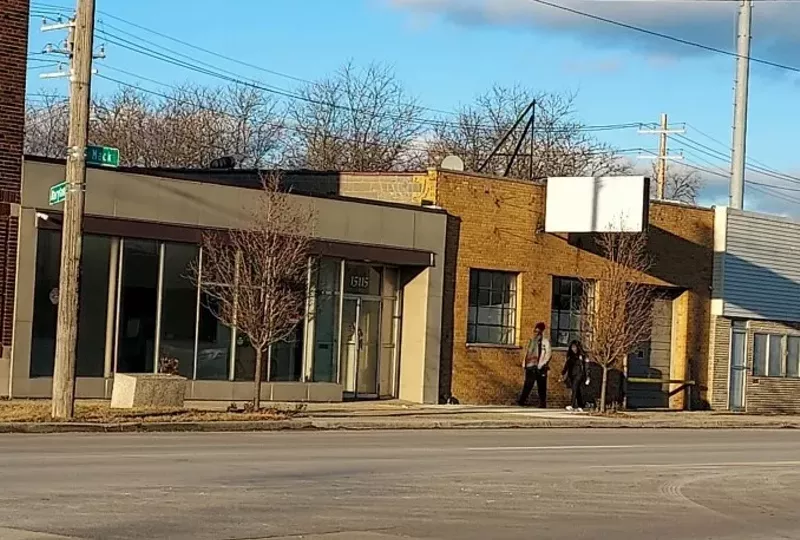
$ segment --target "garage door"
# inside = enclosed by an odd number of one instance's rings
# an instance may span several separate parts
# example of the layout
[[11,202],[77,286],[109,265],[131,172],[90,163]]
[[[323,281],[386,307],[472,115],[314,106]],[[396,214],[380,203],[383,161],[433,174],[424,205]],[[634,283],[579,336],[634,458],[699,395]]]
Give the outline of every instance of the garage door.
[[[628,377],[643,378],[666,379],[670,378],[670,372],[672,325],[672,298],[659,298],[654,301],[652,313],[650,340],[628,357]],[[669,385],[647,384],[633,384],[629,383],[627,387],[628,395],[628,407],[637,409],[650,408],[669,408]]]

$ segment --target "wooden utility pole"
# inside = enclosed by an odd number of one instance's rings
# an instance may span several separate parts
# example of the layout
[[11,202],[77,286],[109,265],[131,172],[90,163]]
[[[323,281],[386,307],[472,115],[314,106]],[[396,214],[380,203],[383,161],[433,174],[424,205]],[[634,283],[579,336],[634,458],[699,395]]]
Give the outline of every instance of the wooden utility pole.
[[668,117],[666,113],[662,113],[661,118],[659,151],[657,165],[657,199],[663,200],[665,196],[665,192],[667,165],[667,141]]
[[58,314],[52,399],[52,418],[57,419],[70,419],[74,414],[75,373],[78,321],[79,286],[86,170],[86,152],[90,104],[93,51],[93,31],[95,12],[95,0],[77,0],[76,16],[70,31],[70,119],[66,168],[67,191],[64,209],[59,287]]
[[666,196],[667,174],[667,160],[682,159],[682,155],[668,155],[668,136],[671,134],[680,134],[686,131],[683,129],[669,129],[668,120],[668,115],[662,112],[659,127],[655,129],[639,129],[640,134],[659,134],[659,147],[657,155],[650,152],[645,156],[639,156],[644,158],[651,159],[655,158],[656,180],[656,200],[663,200]]

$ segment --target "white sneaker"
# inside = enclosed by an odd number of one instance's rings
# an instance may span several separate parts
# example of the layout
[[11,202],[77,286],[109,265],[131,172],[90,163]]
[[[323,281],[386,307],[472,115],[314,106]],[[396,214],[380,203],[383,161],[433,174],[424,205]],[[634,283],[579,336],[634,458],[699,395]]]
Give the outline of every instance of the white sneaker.
[[566,411],[571,412],[574,410],[572,406],[567,406],[566,409]]
[[584,411],[582,408],[578,408],[577,410],[576,408],[576,412],[581,413],[585,412]]

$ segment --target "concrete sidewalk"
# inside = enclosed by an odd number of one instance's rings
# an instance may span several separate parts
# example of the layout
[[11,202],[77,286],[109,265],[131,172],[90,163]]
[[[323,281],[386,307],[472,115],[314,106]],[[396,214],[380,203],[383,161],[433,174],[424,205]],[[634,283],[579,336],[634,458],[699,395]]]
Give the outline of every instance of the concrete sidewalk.
[[[265,421],[153,422],[125,422],[103,423],[74,422],[64,423],[32,422],[0,423],[0,433],[109,432],[137,432],[192,431],[211,432],[308,430],[381,430],[555,428],[570,429],[607,428],[710,429],[789,429],[800,428],[800,416],[766,416],[705,412],[623,412],[606,416],[572,413],[558,409],[536,409],[496,406],[444,405],[421,405],[392,401],[320,404],[271,403],[277,409],[293,412],[289,419]],[[209,403],[187,403],[188,408],[207,409]]]

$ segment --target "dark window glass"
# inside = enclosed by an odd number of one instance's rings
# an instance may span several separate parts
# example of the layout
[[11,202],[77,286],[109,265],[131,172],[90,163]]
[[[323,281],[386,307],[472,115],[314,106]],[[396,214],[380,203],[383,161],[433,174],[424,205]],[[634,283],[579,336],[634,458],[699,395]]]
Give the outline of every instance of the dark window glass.
[[[553,347],[567,347],[571,341],[581,339],[581,323],[582,301],[585,287],[582,281],[575,278],[553,277],[551,312],[551,342]],[[593,293],[590,287],[588,294]]]
[[197,260],[199,249],[197,245],[166,243],[164,247],[164,258],[161,317],[160,356],[174,358],[179,361],[178,370],[183,377],[192,378],[193,370],[198,295],[197,288],[188,277],[189,266]]
[[196,378],[200,380],[228,380],[231,339],[231,330],[220,322],[214,314],[216,310],[216,301],[203,292],[201,296],[200,315],[198,323],[198,336]]
[[145,240],[123,239],[122,278],[120,293],[119,340],[117,371],[121,373],[154,373],[155,345],[155,335],[159,270],[159,245],[157,241]]
[[470,270],[470,281],[467,341],[473,343],[512,345],[516,342],[516,293],[517,275],[513,273],[478,270]]
[[[80,377],[103,377],[104,366],[109,263],[111,238],[87,235],[83,239],[81,263],[78,334],[76,372]],[[49,377],[53,376],[57,318],[61,239],[60,231],[40,229],[38,233],[31,352],[30,377]]]
[[767,369],[767,350],[768,336],[764,334],[754,334],[753,351],[753,375],[758,376],[765,376]]

